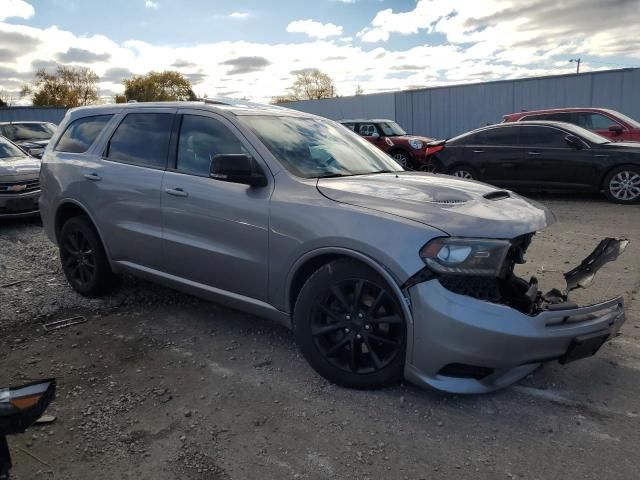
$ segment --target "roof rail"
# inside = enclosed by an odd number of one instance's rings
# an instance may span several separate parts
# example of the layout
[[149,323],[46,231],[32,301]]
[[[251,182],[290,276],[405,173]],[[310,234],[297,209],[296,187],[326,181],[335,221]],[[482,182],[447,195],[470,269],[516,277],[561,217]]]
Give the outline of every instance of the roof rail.
[[271,105],[258,103],[245,100],[236,99],[225,97],[210,97],[206,98],[203,98],[202,101],[207,104],[220,105],[224,105],[236,107],[240,107],[256,109],[276,109],[281,110],[285,108],[273,105]]

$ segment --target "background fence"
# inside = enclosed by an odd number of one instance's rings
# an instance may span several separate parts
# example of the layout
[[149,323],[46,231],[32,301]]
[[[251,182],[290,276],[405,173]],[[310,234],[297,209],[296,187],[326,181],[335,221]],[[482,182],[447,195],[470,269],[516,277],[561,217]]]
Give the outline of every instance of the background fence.
[[565,75],[429,88],[417,90],[287,103],[287,107],[334,119],[355,118],[388,118],[396,120],[407,132],[437,138],[447,138],[484,125],[501,122],[504,114],[533,109],[561,107],[600,107],[614,109],[640,121],[640,69],[634,68]]
[[55,107],[9,107],[5,108],[0,108],[0,122],[13,121],[43,121],[58,124],[62,121],[67,110],[67,108]]

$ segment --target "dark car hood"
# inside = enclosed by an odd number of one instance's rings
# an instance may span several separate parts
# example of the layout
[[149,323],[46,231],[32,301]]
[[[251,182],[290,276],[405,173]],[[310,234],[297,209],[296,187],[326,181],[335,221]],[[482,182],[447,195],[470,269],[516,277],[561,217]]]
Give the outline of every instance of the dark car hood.
[[555,217],[546,207],[507,191],[497,189],[489,185],[446,175],[436,175],[414,172],[318,179],[318,188],[321,193],[332,200],[396,215],[434,227],[452,236],[498,238],[510,239],[520,235],[533,232],[555,222]]
[[598,149],[605,149],[609,150],[613,149],[623,151],[627,151],[631,152],[640,153],[640,142],[630,142],[617,141],[608,143],[598,145],[593,148]]
[[18,145],[23,148],[42,148],[46,147],[50,140],[48,139],[46,140],[25,140],[15,141],[14,143]]
[[0,180],[1,182],[3,177],[12,176],[10,177],[18,176],[22,177],[31,175],[37,177],[39,174],[41,162],[37,159],[30,157],[9,157],[7,158],[0,158]]

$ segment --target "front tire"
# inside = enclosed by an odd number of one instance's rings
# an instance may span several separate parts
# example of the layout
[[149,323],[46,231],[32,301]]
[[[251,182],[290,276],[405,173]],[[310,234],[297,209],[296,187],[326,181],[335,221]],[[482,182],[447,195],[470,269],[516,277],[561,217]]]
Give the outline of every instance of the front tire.
[[294,309],[294,336],[303,355],[316,372],[331,382],[348,388],[367,389],[378,388],[401,379],[403,371],[406,347],[406,323],[401,307],[394,293],[378,274],[362,263],[349,259],[340,259],[329,263],[315,272],[302,287]]
[[393,152],[392,151],[391,155],[404,169],[408,170],[412,170],[414,169],[412,160],[410,156],[407,152],[401,150],[397,150]]
[[635,166],[623,166],[613,169],[605,178],[603,184],[603,190],[608,199],[613,202],[623,204],[632,204],[640,202],[640,168]]
[[72,218],[65,222],[60,232],[59,243],[60,257],[64,274],[73,289],[84,296],[92,298],[97,297],[111,290],[117,283],[118,277],[113,274],[101,241],[94,227],[86,217],[81,216]]

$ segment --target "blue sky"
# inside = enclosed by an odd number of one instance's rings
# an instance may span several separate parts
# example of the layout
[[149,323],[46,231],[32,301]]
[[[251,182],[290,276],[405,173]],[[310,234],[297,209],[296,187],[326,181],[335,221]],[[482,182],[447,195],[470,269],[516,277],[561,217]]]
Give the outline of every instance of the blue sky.
[[13,97],[38,68],[51,69],[60,64],[90,67],[101,77],[100,92],[106,101],[123,90],[121,79],[153,70],[176,69],[191,79],[197,95],[225,95],[266,101],[285,92],[299,70],[318,67],[334,79],[339,95],[352,95],[359,86],[367,93],[409,88],[573,72],[572,58],[583,58],[583,71],[640,65],[640,0],[394,0],[261,0],[231,1],[209,0],[0,0],[0,92]]

